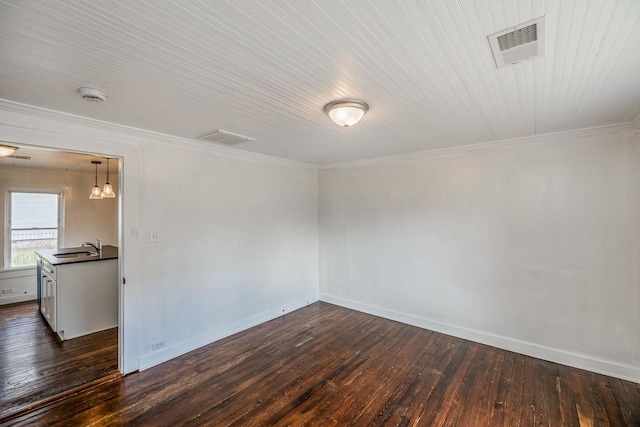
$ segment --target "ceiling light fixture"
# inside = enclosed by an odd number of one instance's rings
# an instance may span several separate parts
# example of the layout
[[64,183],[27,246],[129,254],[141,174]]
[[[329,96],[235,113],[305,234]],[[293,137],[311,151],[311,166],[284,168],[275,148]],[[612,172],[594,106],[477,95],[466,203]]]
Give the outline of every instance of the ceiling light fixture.
[[7,157],[13,154],[18,148],[18,147],[8,145],[0,144],[0,157]]
[[101,161],[91,161],[91,163],[95,165],[95,186],[92,188],[91,193],[89,198],[91,199],[95,199],[99,200],[103,198],[101,192],[100,188],[97,183],[97,168],[100,163],[101,165]]
[[329,103],[324,106],[324,112],[329,115],[329,116],[333,122],[340,126],[347,127],[354,125],[360,120],[369,109],[369,105],[363,101],[356,99],[339,99],[341,100],[336,100]]
[[96,89],[86,87],[82,87],[77,89],[83,99],[92,102],[100,103],[105,101],[106,95],[102,92]]
[[115,198],[116,196],[111,184],[109,182],[109,158],[106,158],[107,162],[107,180],[103,188],[101,195],[102,198]]

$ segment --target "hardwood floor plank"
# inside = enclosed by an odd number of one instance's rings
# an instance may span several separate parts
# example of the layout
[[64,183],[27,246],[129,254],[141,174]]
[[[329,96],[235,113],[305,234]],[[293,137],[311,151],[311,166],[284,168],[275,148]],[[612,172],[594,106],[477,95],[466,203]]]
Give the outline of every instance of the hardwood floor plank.
[[324,303],[316,304],[219,341],[150,369],[102,384],[12,420],[10,425],[82,426],[87,425],[142,425],[323,426],[327,425],[462,426],[640,426],[640,389],[637,384],[587,372],[383,319]]
[[[429,331],[420,335],[421,342],[415,346],[415,354],[407,360],[416,360],[413,364],[409,363],[399,369],[396,381],[392,384],[382,382],[373,389],[363,381],[359,383],[359,389],[365,390],[369,389],[365,399],[354,399],[353,395],[331,414],[328,414],[327,421],[334,424],[342,420],[349,424],[355,424],[358,419],[373,419],[378,418],[392,425],[397,424],[402,418],[406,417],[411,403],[416,395],[416,387],[430,359],[438,354],[437,351],[443,348],[444,340],[438,340],[439,336]],[[378,403],[384,401],[384,410],[377,409]]]
[[498,393],[498,388],[500,375],[504,361],[505,352],[494,348],[489,348],[487,352],[488,354],[485,375],[481,381],[485,381],[486,387],[481,389],[476,403],[472,407],[476,407],[475,413],[470,419],[469,425],[478,426],[485,426],[489,425],[489,418]]
[[93,381],[117,371],[117,346],[118,332],[115,328],[62,342],[42,318],[34,301],[0,306],[0,359],[8,362],[0,364],[0,423],[11,414],[31,408],[39,402],[44,402],[65,391]]
[[559,377],[559,365],[553,363],[545,362],[545,369],[541,378],[537,379],[539,383],[538,392],[542,394],[546,402],[546,406],[549,420],[561,420],[565,425],[569,424],[561,410],[562,404],[561,397],[557,386]]
[[[405,392],[406,403],[408,403],[407,409],[403,411],[402,416],[399,422],[402,425],[413,425],[421,422],[422,418],[426,412],[429,401],[436,388],[443,378],[443,375],[455,355],[457,350],[462,343],[462,340],[456,340],[452,342],[451,337],[441,335],[437,333],[437,339],[440,344],[434,353],[432,358],[426,359],[427,363],[417,380],[407,391],[414,394],[411,396]],[[393,418],[389,421],[394,422]]]
[[609,378],[609,384],[614,395],[617,404],[623,416],[625,425],[631,426],[640,426],[640,421],[638,420],[640,412],[640,391],[637,384],[635,384],[622,380],[613,378]]
[[419,421],[425,425],[443,425],[450,411],[455,405],[455,398],[462,384],[462,379],[465,375],[477,350],[475,346],[470,346],[468,342],[462,342],[456,349],[453,358],[450,360],[427,399],[424,408],[424,412],[415,416]]
[[488,421],[486,425],[508,425],[506,422],[506,410],[505,405],[509,406],[509,392],[512,388],[514,369],[516,354],[511,352],[504,352],[503,357],[503,361],[499,370],[499,375],[497,381],[497,387],[495,392],[495,396],[492,403],[488,417]]
[[[297,418],[283,417],[282,423],[304,424],[314,419],[327,419],[340,410],[344,403],[368,401],[377,409],[377,417],[385,417],[384,410],[379,408],[391,409],[394,403],[389,398],[389,390],[394,388],[403,380],[407,371],[411,369],[411,364],[398,364],[397,360],[404,360],[408,356],[409,360],[417,358],[429,334],[424,331],[410,331],[413,333],[401,335],[398,341],[393,341],[388,337],[383,352],[374,354],[370,356],[363,354],[366,358],[361,365],[354,365],[353,369],[346,369],[334,378],[328,379],[325,384],[325,390],[320,390],[315,400],[308,399],[307,404],[299,409],[306,415]],[[369,376],[375,376],[381,379],[376,390],[372,390],[371,384],[365,379]],[[336,394],[336,384],[343,384],[340,395]],[[366,405],[358,413],[365,414],[368,409]]]
[[[337,381],[357,369],[366,369],[366,364],[388,351],[407,332],[399,325],[378,325],[370,334],[364,335],[357,330],[349,334],[349,339],[345,340],[340,347],[334,348],[334,352],[327,358],[323,356],[317,358],[313,363],[314,367],[304,372],[302,376],[297,376],[293,378],[274,393],[275,398],[266,400],[239,419],[233,421],[241,425],[253,416],[266,425],[272,425],[282,419],[284,415],[292,411],[296,414],[305,408],[305,401],[312,399],[323,391],[325,383]],[[318,361],[327,361],[319,364]]]

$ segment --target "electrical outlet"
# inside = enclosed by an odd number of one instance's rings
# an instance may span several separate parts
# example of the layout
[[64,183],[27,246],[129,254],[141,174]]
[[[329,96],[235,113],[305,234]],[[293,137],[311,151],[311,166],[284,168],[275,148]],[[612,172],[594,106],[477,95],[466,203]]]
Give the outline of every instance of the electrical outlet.
[[153,350],[157,350],[164,347],[166,343],[165,339],[161,341],[158,341],[151,344],[152,351]]
[[15,288],[7,288],[2,290],[2,294],[10,294],[15,293]]

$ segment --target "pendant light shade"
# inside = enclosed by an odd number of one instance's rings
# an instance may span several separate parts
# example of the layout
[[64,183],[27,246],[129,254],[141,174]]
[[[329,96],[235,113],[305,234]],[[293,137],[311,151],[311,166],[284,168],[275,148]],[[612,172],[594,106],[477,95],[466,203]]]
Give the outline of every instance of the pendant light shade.
[[92,161],[91,163],[95,165],[95,184],[91,191],[91,193],[89,198],[93,200],[99,200],[103,198],[102,195],[100,188],[97,183],[97,166],[102,163],[99,161]]
[[101,195],[102,198],[115,198],[116,196],[112,186],[109,182],[109,158],[107,158],[107,180],[103,188]]
[[12,155],[18,148],[18,147],[7,145],[0,144],[0,157],[6,157]]
[[103,198],[101,194],[101,191],[99,186],[95,185],[92,189],[90,196],[90,199],[95,199],[99,200]]
[[343,99],[330,102],[324,106],[324,111],[328,114],[332,121],[340,126],[347,127],[354,125],[362,118],[369,108],[368,104],[360,100],[354,99]]
[[101,194],[102,198],[115,198],[115,193],[113,189],[111,184],[107,181],[104,186]]

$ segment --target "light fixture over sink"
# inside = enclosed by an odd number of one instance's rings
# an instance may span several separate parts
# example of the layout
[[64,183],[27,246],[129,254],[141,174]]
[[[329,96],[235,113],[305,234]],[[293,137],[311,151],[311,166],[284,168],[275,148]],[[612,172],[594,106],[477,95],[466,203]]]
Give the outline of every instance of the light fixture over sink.
[[107,179],[102,191],[101,196],[103,198],[115,198],[116,196],[111,184],[109,182],[109,158],[106,158],[107,162]]
[[341,100],[336,100],[329,103],[324,106],[324,112],[329,115],[332,121],[342,127],[348,127],[357,123],[369,109],[369,105],[365,102],[357,99],[339,99]]
[[95,186],[92,188],[91,193],[89,198],[93,200],[99,200],[103,198],[102,195],[100,188],[97,183],[97,168],[100,163],[101,165],[101,161],[91,161],[91,163],[95,165]]

